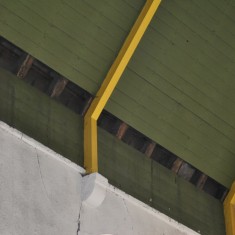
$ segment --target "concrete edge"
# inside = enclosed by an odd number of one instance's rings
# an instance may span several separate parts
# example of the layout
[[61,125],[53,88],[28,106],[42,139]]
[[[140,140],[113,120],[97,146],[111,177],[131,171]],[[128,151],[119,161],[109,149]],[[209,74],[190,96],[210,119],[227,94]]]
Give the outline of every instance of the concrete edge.
[[108,180],[100,174],[98,173],[95,173],[87,175],[82,179],[82,203],[87,206],[91,208],[96,208],[100,206],[104,200],[105,199],[108,185]]
[[[146,212],[170,225],[175,227],[183,232],[189,232],[194,235],[199,235],[200,231],[197,232],[176,221],[168,216],[160,212],[126,193],[110,184],[104,179],[107,179],[98,173],[93,173],[96,175],[94,184],[98,184],[99,187],[104,189],[101,191],[107,191],[111,192],[120,197],[126,200],[135,206],[140,207]],[[47,154],[54,159],[63,163],[69,167],[75,170],[81,174],[85,174],[87,172],[83,168],[76,164],[72,162],[68,159],[50,149],[44,145],[40,143],[34,139],[26,135],[14,128],[1,121],[0,122],[0,129],[1,129],[16,137],[32,147],[41,151]]]
[[140,207],[146,212],[172,226],[176,227],[176,229],[178,229],[183,232],[190,232],[190,234],[196,235],[200,235],[200,231],[197,231],[197,232],[182,224],[173,219],[157,210],[151,207],[139,200],[127,194],[123,191],[117,188],[110,184],[106,184],[102,179],[103,176],[101,177],[96,178],[96,183],[98,183],[100,187],[104,187],[104,190],[106,190],[113,193],[119,197],[125,199],[132,204],[138,207]]
[[61,162],[80,173],[81,174],[85,174],[85,169],[74,163],[68,159],[57,153],[44,145],[40,143],[34,139],[28,136],[14,128],[9,126],[9,125],[1,121],[0,122],[0,129],[1,129],[18,138],[22,140],[22,141],[36,149],[37,149],[47,154],[56,160]]

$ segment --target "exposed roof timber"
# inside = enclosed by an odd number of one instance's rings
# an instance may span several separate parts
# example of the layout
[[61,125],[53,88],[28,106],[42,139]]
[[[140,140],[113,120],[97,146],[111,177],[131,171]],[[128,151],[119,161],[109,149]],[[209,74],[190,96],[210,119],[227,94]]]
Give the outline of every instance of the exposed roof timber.
[[208,177],[207,175],[203,174],[202,174],[199,179],[197,183],[197,187],[202,190]]
[[179,170],[182,165],[183,161],[182,159],[178,158],[174,161],[172,168],[171,169],[171,170],[176,173],[178,173]]
[[151,156],[153,152],[155,147],[156,147],[156,143],[152,141],[148,144],[148,145],[146,149],[145,154],[147,157],[151,157]]
[[122,124],[121,122],[121,124],[116,135],[116,136],[118,139],[122,139],[122,138],[126,132],[128,128],[128,125],[127,124],[123,122]]
[[[162,3],[158,12],[139,47],[124,73],[114,93],[105,108],[109,112],[148,137],[207,174],[218,182],[229,188],[235,177],[234,164],[234,117],[235,113],[232,109],[234,101],[234,65],[234,53],[233,26],[234,17],[232,6],[226,1],[218,0],[207,2],[202,13],[201,8],[205,4],[203,0],[197,1],[190,4],[186,1],[175,1],[167,0]],[[37,1],[36,5],[29,1],[24,1],[23,5],[16,0],[10,1],[1,1],[1,34],[6,38],[84,89],[95,95],[97,90],[103,79],[129,30],[145,1],[141,0],[129,0],[109,1],[100,5],[97,0],[83,1],[61,1],[57,0],[46,4],[42,1]],[[54,5],[59,11],[50,12]]]
[[229,193],[226,198],[224,202],[224,213],[225,217],[226,233],[228,235],[235,235],[235,180],[234,182]]
[[54,78],[49,89],[49,95],[52,97],[58,97],[63,91],[68,82],[69,81],[65,78],[62,77],[58,78]]
[[161,0],[147,0],[142,10],[129,34],[124,43],[116,59],[110,69],[106,77],[96,95],[92,103],[85,116],[84,121],[84,167],[89,173],[98,171],[97,140],[97,121],[100,115],[118,82],[128,63],[146,30],[159,5],[160,5]]
[[27,74],[33,63],[34,59],[35,58],[28,54],[24,55],[23,56],[23,61],[19,68],[17,72],[17,76],[23,79]]
[[[143,153],[165,167],[172,170],[173,164],[177,160],[177,156],[167,150],[135,129],[105,110],[103,110],[98,120],[98,126],[105,130],[111,134],[117,136],[120,132],[121,126],[126,125],[129,127],[121,137],[121,140],[133,148]],[[92,100],[92,96],[80,87],[70,81],[69,81],[63,92],[58,97],[54,97],[57,101],[66,106],[66,107],[83,116],[89,107]],[[30,83],[32,86],[49,95],[48,92],[54,80],[63,77],[51,68],[36,59],[34,59],[33,65],[23,80],[27,83]],[[218,199],[223,202],[227,194],[227,189],[223,187],[217,182],[213,181],[210,177],[206,177],[201,183],[203,173],[195,168],[195,171],[190,179],[188,176],[191,171],[193,166],[191,166],[187,163],[187,167],[183,169],[179,168],[179,170],[176,174],[180,176],[205,192]],[[22,62],[25,57],[21,56],[28,54],[6,40],[0,37],[1,42],[0,47],[1,51],[3,52],[0,57],[0,67],[2,67],[6,70],[10,71],[16,75],[18,70],[16,70]],[[184,178],[186,174],[187,178]]]

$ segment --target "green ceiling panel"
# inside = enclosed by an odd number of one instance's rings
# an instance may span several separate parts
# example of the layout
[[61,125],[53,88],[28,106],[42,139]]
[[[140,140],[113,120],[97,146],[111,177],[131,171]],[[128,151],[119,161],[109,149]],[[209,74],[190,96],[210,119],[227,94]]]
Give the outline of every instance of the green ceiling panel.
[[235,133],[235,112],[232,107],[235,103],[235,82],[234,78],[235,72],[235,27],[230,27],[235,19],[233,12],[234,8],[228,1],[214,1],[209,4],[202,1],[163,1],[155,17],[145,35],[106,108],[112,113],[179,156],[229,188],[235,177],[235,147],[234,143]]
[[[222,0],[207,1],[201,0],[163,0],[158,11],[119,83],[106,108],[110,112],[202,171],[228,188],[235,178],[235,111],[233,107],[235,103],[235,29],[234,25],[235,17],[235,5],[232,1]],[[90,92],[95,94],[117,54],[124,40],[145,2],[144,0],[69,0],[40,1],[32,0],[0,0],[0,31],[1,35],[25,50],[66,77]]]
[[103,79],[116,56],[139,12],[145,1],[142,0],[137,4],[138,10],[134,9],[128,2],[117,0],[111,1],[97,0],[81,1],[74,0],[66,1],[56,0],[52,1],[20,0],[14,0],[10,1],[4,0],[0,0],[0,30],[1,35],[25,50],[32,55],[92,93],[96,92]]

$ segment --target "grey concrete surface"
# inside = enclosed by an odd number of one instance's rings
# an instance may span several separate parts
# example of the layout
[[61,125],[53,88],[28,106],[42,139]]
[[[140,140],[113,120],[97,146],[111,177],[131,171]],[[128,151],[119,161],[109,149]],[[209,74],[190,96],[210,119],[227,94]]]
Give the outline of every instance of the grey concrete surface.
[[5,124],[0,121],[0,235],[115,235],[196,235],[199,234],[180,224],[163,214],[121,191],[109,184],[107,179],[102,176],[98,173],[84,176],[85,170],[37,142]]
[[81,181],[82,177],[80,173],[84,170],[75,167],[66,160],[49,150],[27,137],[1,123],[0,134],[0,235],[7,235],[68,235],[77,234],[78,224],[78,219],[81,203]]
[[[120,235],[197,235],[199,234],[181,224],[178,223],[167,216],[159,212],[127,194],[109,184],[107,185],[105,181],[100,177],[94,177],[96,184],[90,198],[82,202],[80,222],[80,230],[78,235],[99,235],[103,234]],[[96,207],[91,205],[95,205],[94,201],[96,200],[100,202],[100,198],[104,198],[101,204],[99,203]],[[91,184],[89,175],[84,178],[88,178],[87,182],[84,179],[84,183],[87,183]],[[101,196],[102,192],[105,196]]]

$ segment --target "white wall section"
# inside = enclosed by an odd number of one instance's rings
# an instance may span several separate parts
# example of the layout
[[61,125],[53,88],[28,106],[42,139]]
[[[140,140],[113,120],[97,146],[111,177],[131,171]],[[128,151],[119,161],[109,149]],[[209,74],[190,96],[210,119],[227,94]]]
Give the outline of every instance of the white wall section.
[[98,174],[89,175],[82,177],[85,172],[84,169],[73,163],[18,131],[10,127],[4,123],[0,122],[0,235],[7,235],[11,234],[22,235],[102,235],[106,234],[113,235],[150,235],[154,234],[161,235],[196,235],[197,233],[180,224],[159,212],[119,190],[108,183],[107,179]]
[[65,235],[76,234],[78,225],[78,219],[81,202],[81,182],[83,169],[69,162],[64,158],[44,147],[35,141],[27,137],[21,133],[7,126],[6,124],[0,123],[0,148],[1,152],[0,163],[0,235],[6,235],[10,234],[17,235],[57,235],[61,234]]
[[[195,232],[165,215],[138,200],[109,184],[107,185],[100,177],[99,187],[104,187],[105,197],[101,205],[95,208],[90,206],[86,203],[82,203],[80,222],[81,223],[79,235],[101,235],[105,234],[122,235],[195,235],[200,234]],[[92,193],[93,200],[98,199],[99,201],[100,191],[97,191],[97,195]],[[98,180],[95,176],[93,180]],[[91,175],[97,175],[95,173]]]

